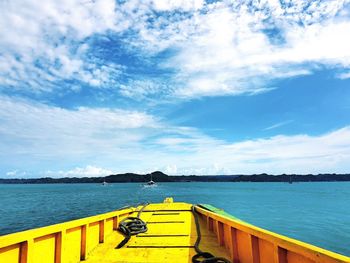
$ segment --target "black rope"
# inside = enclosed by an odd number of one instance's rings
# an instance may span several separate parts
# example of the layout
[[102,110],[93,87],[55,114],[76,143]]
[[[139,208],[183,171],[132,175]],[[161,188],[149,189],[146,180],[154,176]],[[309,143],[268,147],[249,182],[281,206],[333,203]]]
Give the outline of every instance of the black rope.
[[220,257],[216,257],[210,253],[208,252],[203,252],[199,247],[199,246],[201,239],[201,234],[198,216],[197,211],[196,211],[194,206],[192,206],[192,212],[194,216],[196,226],[197,238],[194,247],[197,254],[192,257],[192,262],[195,263],[231,263],[230,261],[224,258]]
[[140,216],[142,212],[148,204],[145,204],[138,212],[137,217],[128,217],[122,220],[119,224],[118,230],[125,236],[124,240],[121,241],[116,247],[116,249],[119,249],[123,247],[130,239],[132,235],[135,235],[146,232],[148,230],[147,227],[146,223],[142,220],[141,221]]

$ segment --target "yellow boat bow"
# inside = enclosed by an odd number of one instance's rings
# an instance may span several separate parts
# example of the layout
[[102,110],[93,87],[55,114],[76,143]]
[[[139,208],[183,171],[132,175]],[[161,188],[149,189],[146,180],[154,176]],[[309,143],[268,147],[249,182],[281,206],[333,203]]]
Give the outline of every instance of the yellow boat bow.
[[[350,258],[327,250],[262,229],[237,219],[221,210],[208,205],[193,205],[186,203],[173,202],[172,198],[168,198],[162,203],[149,204],[145,206],[130,207],[108,213],[45,227],[7,235],[0,237],[0,263],[68,263],[73,262],[100,263],[136,263],[141,262],[164,263],[169,262],[173,263],[192,262],[194,256],[200,252],[208,252],[210,256],[218,259],[209,259],[205,262],[262,263],[321,263],[350,262]],[[119,231],[120,226],[127,224],[126,218],[131,217],[135,218],[139,214],[140,222],[136,221],[136,225],[145,222],[146,231],[135,232],[121,248],[116,248],[125,238],[126,234]],[[205,259],[199,256],[197,263]]]

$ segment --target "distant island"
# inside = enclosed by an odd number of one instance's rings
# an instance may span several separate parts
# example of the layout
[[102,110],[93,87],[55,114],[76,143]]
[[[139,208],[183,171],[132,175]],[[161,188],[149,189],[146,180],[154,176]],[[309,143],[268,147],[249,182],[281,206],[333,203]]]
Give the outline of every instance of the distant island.
[[102,182],[111,183],[140,183],[149,181],[152,175],[154,181],[159,182],[291,182],[319,182],[342,181],[350,181],[350,174],[321,174],[315,175],[311,174],[305,175],[291,174],[271,175],[266,173],[249,175],[173,175],[168,175],[156,170],[155,172],[148,174],[137,174],[133,173],[115,174],[103,177],[84,177],[80,178],[76,177],[54,178],[48,177],[42,178],[14,179],[0,179],[0,184],[44,184],[67,183],[104,183]]

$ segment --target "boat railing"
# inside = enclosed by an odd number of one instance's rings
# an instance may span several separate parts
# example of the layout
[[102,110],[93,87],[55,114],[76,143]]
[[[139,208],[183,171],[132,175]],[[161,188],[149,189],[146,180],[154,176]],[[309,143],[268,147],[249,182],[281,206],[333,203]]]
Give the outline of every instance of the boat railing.
[[225,246],[230,253],[231,261],[234,263],[290,263],[296,263],[301,262],[312,263],[316,262],[321,263],[350,262],[350,258],[306,243],[280,235],[258,227],[254,226],[243,221],[215,213],[203,208],[196,206],[196,210],[205,221],[208,229],[216,234],[218,242],[221,246]]
[[106,236],[116,230],[121,219],[130,215],[135,209],[129,208],[71,221],[49,226],[20,232],[3,236],[0,236],[0,262],[8,262],[31,263],[37,262],[43,260],[43,262],[63,263],[68,262],[78,262],[86,259],[88,255],[99,243],[103,243]]
[[[99,244],[104,242],[106,237],[118,228],[118,223],[124,218],[135,212],[136,208],[125,208],[125,209],[45,227],[7,235],[0,237],[0,261],[5,263],[12,262],[26,263],[45,262],[61,263],[76,262],[87,259],[90,252]],[[350,258],[306,243],[265,230],[229,216],[223,213],[213,212],[197,205],[195,208],[208,229],[216,234],[218,243],[230,252],[230,258],[233,263],[266,263],[321,263],[350,262]]]

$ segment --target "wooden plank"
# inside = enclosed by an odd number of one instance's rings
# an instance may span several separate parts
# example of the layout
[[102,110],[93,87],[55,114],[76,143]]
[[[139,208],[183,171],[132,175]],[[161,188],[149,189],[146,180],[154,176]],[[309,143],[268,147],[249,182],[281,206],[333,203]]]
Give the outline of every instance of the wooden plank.
[[64,256],[62,260],[63,263],[68,262],[78,262],[80,259],[81,255],[80,251],[81,247],[81,225],[80,227],[76,227],[71,229],[68,229],[65,234],[63,249],[63,254]]
[[274,247],[273,243],[270,242],[259,238],[259,249],[260,263],[271,263],[272,260],[273,262],[274,254]]
[[58,232],[56,235],[55,240],[55,257],[54,262],[57,263],[61,263],[62,261],[62,252],[63,254],[62,247],[62,232]]
[[67,234],[66,230],[64,231],[62,231],[61,234],[61,261],[62,263],[66,262],[65,259],[67,255],[64,253],[67,241]]
[[260,263],[260,259],[259,246],[259,239],[256,237],[252,235],[250,236],[251,238],[251,245],[252,259],[252,263]]
[[232,243],[231,245],[230,230],[230,226],[229,226],[226,224],[224,224],[224,232],[225,248],[229,251],[231,251],[231,247]]
[[210,217],[208,217],[208,229],[209,231],[213,231],[214,229],[214,222],[212,218]]
[[213,219],[212,220],[213,224],[212,222],[213,227],[213,231],[216,235],[217,233],[217,220]]
[[20,245],[19,263],[33,263],[33,246],[34,240],[32,239],[29,240],[24,242],[23,241]]
[[28,245],[27,241],[20,243],[19,259],[19,263],[27,263],[28,249]]
[[81,228],[81,245],[80,254],[81,252],[80,258],[81,260],[85,260],[87,256],[87,229],[88,229],[87,225],[83,225]]
[[224,224],[222,222],[218,221],[216,222],[217,224],[217,234],[218,242],[220,246],[224,246],[225,245],[224,234]]
[[239,263],[238,247],[237,240],[236,229],[231,227],[230,230],[231,244],[232,249],[231,250],[231,259],[233,263]]
[[105,224],[105,220],[101,220],[99,223],[99,243],[103,243],[105,238],[104,229]]
[[241,263],[252,263],[252,258],[251,243],[251,239],[249,234],[243,231],[237,229],[236,232],[237,245],[238,249],[239,261]]
[[287,250],[280,247],[276,245],[274,247],[274,263],[287,263]]
[[119,221],[119,217],[118,216],[114,216],[116,217],[113,217],[113,230],[117,230],[118,228]]

